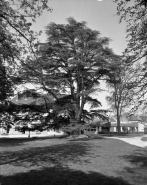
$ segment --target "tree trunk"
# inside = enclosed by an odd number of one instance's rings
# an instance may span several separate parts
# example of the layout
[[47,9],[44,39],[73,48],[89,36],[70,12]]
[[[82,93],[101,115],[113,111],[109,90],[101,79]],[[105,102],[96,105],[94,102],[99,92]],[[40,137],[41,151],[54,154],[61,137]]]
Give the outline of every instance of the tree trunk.
[[80,115],[80,109],[79,105],[76,105],[75,115],[75,119],[78,125],[80,122],[81,113]]
[[82,115],[85,103],[85,101],[84,97],[81,97],[81,101],[80,103],[80,98],[76,109],[76,116],[77,124],[80,124],[81,122]]
[[120,109],[118,99],[119,101],[118,94],[117,85],[115,84],[114,88],[115,86],[115,105],[117,116],[117,130],[119,135],[121,133],[120,124],[120,110],[119,112]]
[[117,110],[117,126],[118,134],[122,133],[121,132],[120,120],[120,116],[118,108]]

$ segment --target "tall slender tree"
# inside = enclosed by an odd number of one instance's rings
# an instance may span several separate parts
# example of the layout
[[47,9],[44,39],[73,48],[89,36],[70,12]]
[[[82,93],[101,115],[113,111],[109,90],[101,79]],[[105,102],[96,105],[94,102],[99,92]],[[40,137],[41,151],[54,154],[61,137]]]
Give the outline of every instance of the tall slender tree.
[[111,70],[111,71],[108,81],[107,79],[107,84],[109,91],[110,95],[108,96],[107,97],[108,102],[111,104],[111,108],[115,114],[117,119],[117,125],[118,133],[122,132],[121,131],[120,126],[121,128],[120,122],[121,116],[123,112],[131,110],[133,107],[137,105],[136,99],[138,96],[138,86],[140,83],[140,77],[138,74],[141,69],[139,66],[134,66],[136,67],[130,66],[132,67],[127,66],[125,62],[120,58],[120,59],[116,61],[113,61],[110,66]]
[[147,70],[147,1],[145,0],[133,0],[135,1],[128,0],[115,0],[113,1],[117,3],[117,13],[120,17],[120,22],[125,21],[127,24],[127,28],[126,30],[127,34],[127,38],[128,44],[124,55],[128,55],[128,64],[132,65],[134,63],[138,61],[140,61],[143,67],[142,71],[138,72],[138,76],[140,76],[140,83],[138,83],[138,87],[136,100],[136,104],[134,108],[134,110],[138,110],[137,109],[141,103],[146,107],[147,82],[146,78]]

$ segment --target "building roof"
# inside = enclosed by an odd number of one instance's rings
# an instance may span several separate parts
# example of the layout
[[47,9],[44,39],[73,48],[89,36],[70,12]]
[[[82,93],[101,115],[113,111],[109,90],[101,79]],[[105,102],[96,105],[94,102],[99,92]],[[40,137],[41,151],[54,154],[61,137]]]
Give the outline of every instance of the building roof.
[[[30,94],[30,96],[24,93],[23,95],[20,95],[22,96],[17,95],[11,99],[11,102],[18,105],[19,104],[28,104],[35,103],[36,105],[40,105],[45,104],[44,98],[47,102],[47,103],[51,103],[55,102],[55,99],[52,95],[48,94],[44,94],[43,96],[43,94],[37,97],[32,97]],[[56,95],[59,100],[62,100],[64,97],[67,101],[67,98],[71,95],[62,94],[58,94]]]
[[[40,105],[45,103],[43,98],[41,97],[36,98],[30,97],[24,97],[26,96],[19,98],[19,97],[17,94],[15,97],[11,99],[11,102],[15,104],[28,104],[35,103],[36,105]],[[47,100],[47,101],[51,102],[55,101],[53,99],[53,97],[46,95],[44,95]]]
[[[131,116],[127,113],[126,113],[122,114],[122,116],[120,118],[120,122],[123,123],[136,122],[140,122],[143,120],[138,116],[133,115],[135,116]],[[116,123],[117,121],[115,117],[110,117],[109,119],[111,123]]]
[[129,113],[123,113],[121,117],[121,121],[123,122],[124,121],[142,121],[142,120],[139,116],[133,115],[129,115]]
[[103,127],[107,128],[111,127],[111,123],[107,121],[108,122],[102,122],[97,124],[93,123],[87,124],[84,125],[84,128],[90,128]]
[[138,116],[141,118],[142,122],[147,123],[147,116],[143,116],[142,115]]
[[109,120],[111,122],[116,122],[116,119],[114,117],[110,117]]
[[[135,122],[132,121],[130,122],[121,122],[120,125],[122,127],[126,126],[127,127],[138,127],[138,122],[134,121]],[[117,125],[117,122],[113,123],[115,122],[112,123],[111,121],[111,126],[114,127],[118,126]]]

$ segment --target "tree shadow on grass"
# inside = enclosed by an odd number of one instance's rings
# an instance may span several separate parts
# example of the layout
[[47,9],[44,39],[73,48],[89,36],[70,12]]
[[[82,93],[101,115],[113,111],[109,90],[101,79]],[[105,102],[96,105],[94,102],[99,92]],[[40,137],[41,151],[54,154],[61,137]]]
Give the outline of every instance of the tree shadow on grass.
[[140,150],[136,150],[136,152],[132,155],[126,155],[122,157],[125,158],[125,159],[133,164],[138,166],[138,168],[142,168],[142,167],[147,169],[147,149],[138,149]]
[[87,137],[83,138],[74,138],[69,140],[72,141],[85,141],[98,140],[102,140],[100,139],[105,140],[105,138],[104,137],[96,136],[98,137],[94,137],[88,136],[90,137],[85,138]]
[[[135,154],[130,155],[126,155],[122,157],[125,159],[125,160],[130,162],[131,163],[130,167],[125,167],[123,172],[120,173],[123,174],[124,178],[126,176],[128,178],[132,178],[132,182],[133,184],[137,184],[146,185],[147,183],[147,150],[145,149],[138,149],[140,150],[135,150],[137,151],[133,153]],[[120,175],[119,172],[118,175]]]
[[[0,147],[7,147],[16,146],[20,146],[24,145],[29,142],[32,141],[34,141],[41,140],[39,141],[44,140],[51,139],[55,139],[55,138],[54,136],[40,137],[35,137],[35,136],[32,138],[0,138]],[[68,136],[56,136],[56,140],[57,138],[59,139],[67,137]]]
[[47,164],[60,165],[66,162],[67,161],[78,162],[79,158],[80,157],[84,157],[89,150],[90,150],[90,146],[86,143],[74,142],[71,142],[62,144],[51,145],[53,146],[36,147],[28,148],[23,150],[15,151],[5,151],[0,153],[1,157],[0,158],[0,165],[5,165],[7,164],[15,166],[21,166],[28,167],[36,165],[39,166],[46,163]]
[[[106,168],[105,170],[94,167],[94,161],[90,160],[94,157],[99,157],[98,155],[94,156],[95,151],[93,147],[92,142],[79,142],[81,141],[73,142],[63,140],[63,142],[48,142],[38,142],[39,144],[34,147],[35,143],[31,143],[31,147],[25,147],[20,150],[16,150],[15,146],[13,151],[7,150],[0,153],[1,174],[0,179],[2,185],[62,185],[100,185],[128,185],[135,173],[128,179],[128,182],[120,178],[116,177],[111,177],[101,173],[102,172],[108,172]],[[103,147],[101,145],[97,144],[96,147],[97,148]],[[143,185],[144,182],[146,182],[145,179],[139,184]],[[123,176],[124,179],[126,179],[124,175],[121,174],[117,176]],[[127,169],[124,169],[126,173],[125,174],[127,177]],[[144,149],[141,153],[143,154]],[[139,149],[138,153],[141,151]],[[133,184],[136,185],[136,183]],[[21,147],[16,147],[17,148]]]
[[[0,141],[0,147],[6,147],[17,146],[21,146],[26,143],[32,141],[36,140],[36,138],[1,138]],[[42,138],[41,139],[42,141]]]
[[15,175],[11,176],[1,176],[1,184],[4,185],[130,185],[130,184],[121,178],[117,177],[111,177],[104,175],[100,173],[94,172],[90,172],[86,173],[78,170],[73,170],[69,168],[63,168],[63,167],[59,165],[60,166],[51,167],[35,170],[30,171],[27,173],[19,173]]

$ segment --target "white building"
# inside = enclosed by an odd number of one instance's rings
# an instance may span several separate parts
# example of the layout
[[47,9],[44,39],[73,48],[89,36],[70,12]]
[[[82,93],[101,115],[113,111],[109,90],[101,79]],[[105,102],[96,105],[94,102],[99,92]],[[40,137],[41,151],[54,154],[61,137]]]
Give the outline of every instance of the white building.
[[[121,132],[144,132],[145,124],[143,120],[138,116],[129,116],[129,114],[127,113],[125,113],[121,116],[120,121]],[[112,117],[110,118],[111,126],[110,131],[113,132],[117,132],[117,122],[116,118]]]

